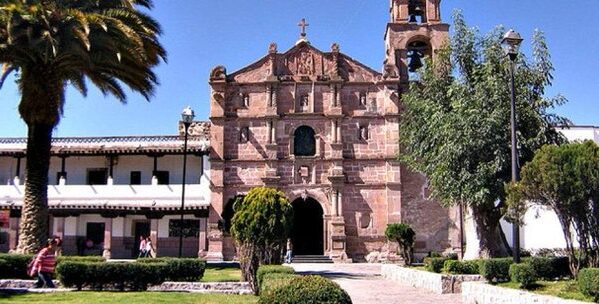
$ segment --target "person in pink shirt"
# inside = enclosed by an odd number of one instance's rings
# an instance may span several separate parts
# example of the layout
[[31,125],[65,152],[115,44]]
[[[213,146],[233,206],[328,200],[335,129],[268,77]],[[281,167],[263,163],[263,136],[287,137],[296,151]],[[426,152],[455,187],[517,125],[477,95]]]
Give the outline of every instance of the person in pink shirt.
[[39,288],[43,287],[50,288],[55,288],[55,287],[52,281],[52,276],[55,271],[56,261],[56,257],[55,255],[59,240],[58,238],[48,240],[47,246],[40,250],[36,256],[32,266],[30,275],[33,276],[37,273],[38,280],[35,285],[35,288]]

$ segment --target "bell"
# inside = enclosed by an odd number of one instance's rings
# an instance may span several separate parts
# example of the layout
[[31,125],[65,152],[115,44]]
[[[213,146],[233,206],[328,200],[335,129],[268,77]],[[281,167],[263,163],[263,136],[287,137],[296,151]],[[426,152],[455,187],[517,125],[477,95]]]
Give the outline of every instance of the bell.
[[423,64],[421,58],[420,53],[416,51],[412,51],[410,55],[409,56],[409,61],[408,68],[409,72],[416,72],[419,68],[423,67]]
[[409,23],[417,23],[417,19],[415,14],[411,14],[410,16]]

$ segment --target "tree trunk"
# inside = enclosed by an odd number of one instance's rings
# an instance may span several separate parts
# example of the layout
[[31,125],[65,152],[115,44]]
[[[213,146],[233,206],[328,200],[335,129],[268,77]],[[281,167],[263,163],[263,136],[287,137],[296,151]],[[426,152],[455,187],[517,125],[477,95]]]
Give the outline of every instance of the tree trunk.
[[467,215],[465,220],[466,240],[466,251],[464,255],[464,260],[471,260],[481,258],[500,257],[504,257],[508,255],[508,251],[501,238],[501,227],[499,222],[501,218],[501,213],[497,208],[486,206],[471,206],[467,208]]
[[26,164],[26,180],[19,235],[19,240],[17,251],[21,253],[34,253],[44,244],[48,237],[48,206],[47,191],[51,141],[53,126],[42,124],[28,124],[28,134]]
[[239,260],[242,273],[243,280],[248,282],[251,288],[255,295],[259,295],[259,288],[257,280],[257,272],[259,265],[259,255],[254,245],[248,241],[244,243],[238,244]]

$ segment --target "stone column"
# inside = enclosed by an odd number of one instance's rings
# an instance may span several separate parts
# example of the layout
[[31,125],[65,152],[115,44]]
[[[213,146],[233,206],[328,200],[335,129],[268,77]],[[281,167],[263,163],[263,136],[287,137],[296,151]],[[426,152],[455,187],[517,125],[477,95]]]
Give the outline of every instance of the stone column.
[[52,217],[54,218],[55,236],[59,237],[62,240],[64,240],[64,234],[65,218],[63,217]]
[[198,257],[204,257],[206,253],[207,247],[207,218],[203,217],[199,219],[199,242],[198,253]]
[[154,218],[150,220],[150,239],[154,248],[157,257],[159,252],[158,247],[158,242],[157,244],[158,236],[158,225],[159,219],[154,219]]
[[13,216],[9,217],[9,252],[11,252],[17,249],[18,239],[19,226],[19,222],[20,218],[18,217],[11,217]]
[[106,259],[110,259],[111,257],[112,228],[113,220],[112,218],[106,218],[105,221],[104,238],[104,242],[103,257]]

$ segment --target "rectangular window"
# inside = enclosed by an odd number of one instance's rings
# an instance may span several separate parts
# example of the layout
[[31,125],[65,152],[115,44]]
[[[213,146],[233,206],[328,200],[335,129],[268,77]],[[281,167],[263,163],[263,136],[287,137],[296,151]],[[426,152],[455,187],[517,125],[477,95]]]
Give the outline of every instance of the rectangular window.
[[154,174],[156,177],[159,185],[168,185],[169,183],[169,171],[155,171]]
[[107,176],[108,178],[107,172],[108,172],[107,168],[91,168],[87,170],[87,184],[90,185],[103,185],[107,184]]
[[104,237],[105,223],[93,222],[88,222],[86,228],[87,226],[86,235],[86,247],[89,249],[101,249],[102,245],[104,241]]
[[181,220],[169,220],[169,237],[180,237],[181,226],[182,226],[183,237],[199,237],[199,220],[189,220],[185,219],[187,220],[183,220],[182,225],[181,225]]
[[130,174],[130,185],[141,185],[141,172],[139,171],[131,171]]

